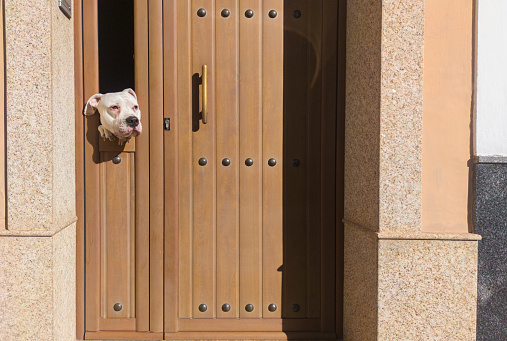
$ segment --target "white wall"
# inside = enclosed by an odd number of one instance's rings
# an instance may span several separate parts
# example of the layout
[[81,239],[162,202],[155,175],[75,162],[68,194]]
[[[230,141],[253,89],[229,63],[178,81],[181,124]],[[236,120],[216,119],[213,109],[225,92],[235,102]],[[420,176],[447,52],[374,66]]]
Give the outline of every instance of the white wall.
[[477,55],[477,105],[476,128],[476,155],[498,155],[507,156],[507,18],[507,0],[478,0],[478,32]]

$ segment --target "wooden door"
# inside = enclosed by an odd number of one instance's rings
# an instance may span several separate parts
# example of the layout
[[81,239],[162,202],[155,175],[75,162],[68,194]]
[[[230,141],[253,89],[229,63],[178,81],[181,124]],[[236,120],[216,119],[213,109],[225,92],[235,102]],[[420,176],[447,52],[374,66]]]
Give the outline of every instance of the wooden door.
[[[163,4],[163,11],[155,15],[163,17],[164,45],[165,103],[164,117],[171,120],[171,131],[165,131],[165,191],[166,225],[165,326],[166,338],[188,337],[193,338],[246,337],[257,336],[282,338],[287,336],[325,338],[335,336],[335,206],[336,52],[337,5],[335,1],[279,0],[181,0]],[[207,66],[207,123],[203,123],[203,65]]]
[[[167,102],[178,102],[177,112],[165,114],[174,122],[172,131],[165,134],[178,136],[165,154],[177,164],[178,193],[177,192],[179,241],[178,266],[178,305],[165,309],[177,309],[178,331],[245,330],[253,331],[258,329],[260,318],[265,318],[266,330],[273,329],[273,319],[281,317],[281,290],[282,274],[279,268],[283,261],[282,237],[283,111],[283,0],[259,1],[255,0],[233,1],[208,0],[204,1],[177,1],[164,19],[171,23],[174,31],[172,45],[177,51],[177,64],[170,65],[177,70],[177,90]],[[207,96],[208,121],[205,125],[202,115],[202,96]],[[207,66],[207,94],[203,94],[203,65]],[[277,309],[267,310],[270,304],[276,305]],[[268,16],[270,11],[276,11],[277,15]]]
[[[100,142],[97,130],[98,116],[85,119],[84,143],[85,293],[85,337],[101,339],[145,339],[275,338],[334,339],[336,306],[335,164],[336,132],[336,57],[337,3],[331,0],[134,0],[135,88],[142,113],[143,134],[122,149],[115,144]],[[83,1],[83,32],[84,98],[99,92],[97,1]],[[203,122],[203,97],[207,97],[207,123]],[[203,85],[203,65],[208,74]],[[121,163],[112,162],[115,157],[121,157]]]
[[[147,32],[132,30],[135,53],[135,84],[124,84],[118,89],[106,89],[104,84],[112,83],[102,76],[112,70],[99,70],[99,66],[104,65],[99,47],[106,32],[100,32],[99,9],[108,12],[101,15],[107,17],[119,11],[114,2],[100,4],[96,1],[84,1],[78,9],[82,9],[83,73],[83,101],[100,92],[120,91],[125,87],[134,87],[142,114],[141,120],[145,128],[140,136],[121,146],[117,141],[104,141],[100,136],[97,128],[100,123],[98,114],[84,118],[84,125],[81,137],[84,145],[82,153],[84,170],[84,209],[81,217],[84,221],[85,253],[85,317],[84,330],[86,339],[105,339],[114,338],[163,339],[164,206],[163,171],[163,130],[150,128],[150,121],[162,120],[162,83],[157,88],[157,79],[162,80],[164,75],[158,75],[162,67],[152,60],[162,49],[153,44],[149,50],[147,41],[141,39]],[[116,5],[124,5],[121,14],[135,10],[133,2],[120,2],[116,1]],[[148,8],[145,1],[141,10],[137,11],[136,22],[147,23],[146,18],[138,17]],[[120,32],[122,38],[130,32]],[[115,45],[108,41],[113,50]]]

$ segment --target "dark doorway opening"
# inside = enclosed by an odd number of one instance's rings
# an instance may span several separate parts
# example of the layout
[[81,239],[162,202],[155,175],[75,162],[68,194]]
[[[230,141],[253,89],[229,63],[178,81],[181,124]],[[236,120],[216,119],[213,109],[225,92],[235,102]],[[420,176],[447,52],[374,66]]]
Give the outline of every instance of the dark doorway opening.
[[99,51],[99,88],[101,93],[114,92],[121,91],[126,88],[130,88],[134,89],[134,0],[98,0],[98,29]]

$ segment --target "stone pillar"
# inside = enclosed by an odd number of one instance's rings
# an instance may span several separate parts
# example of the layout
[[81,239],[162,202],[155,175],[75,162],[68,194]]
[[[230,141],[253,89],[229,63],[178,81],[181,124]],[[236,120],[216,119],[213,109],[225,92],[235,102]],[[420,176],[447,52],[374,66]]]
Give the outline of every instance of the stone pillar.
[[7,211],[6,229],[0,231],[0,340],[75,340],[75,225],[76,219],[75,202],[74,60],[73,31],[73,19],[69,19],[60,11],[56,0],[40,0],[27,3],[13,0],[5,0],[6,117]]
[[[348,0],[347,21],[346,129],[345,173],[344,340],[422,340],[438,338],[444,340],[475,340],[477,272],[477,240],[481,237],[467,233],[445,233],[444,222],[442,232],[425,232],[422,227],[423,213],[422,205],[423,139],[423,82],[425,35],[425,0],[378,0],[374,1]],[[466,204],[463,210],[466,222],[467,209]],[[467,168],[466,161],[460,167]]]

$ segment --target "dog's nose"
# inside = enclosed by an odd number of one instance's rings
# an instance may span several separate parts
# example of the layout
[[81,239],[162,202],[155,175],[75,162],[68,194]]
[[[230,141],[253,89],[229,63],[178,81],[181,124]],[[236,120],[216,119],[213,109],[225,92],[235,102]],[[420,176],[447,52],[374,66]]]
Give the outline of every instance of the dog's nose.
[[130,116],[126,118],[126,122],[128,126],[133,128],[137,127],[139,123],[139,119],[137,117],[133,116]]

